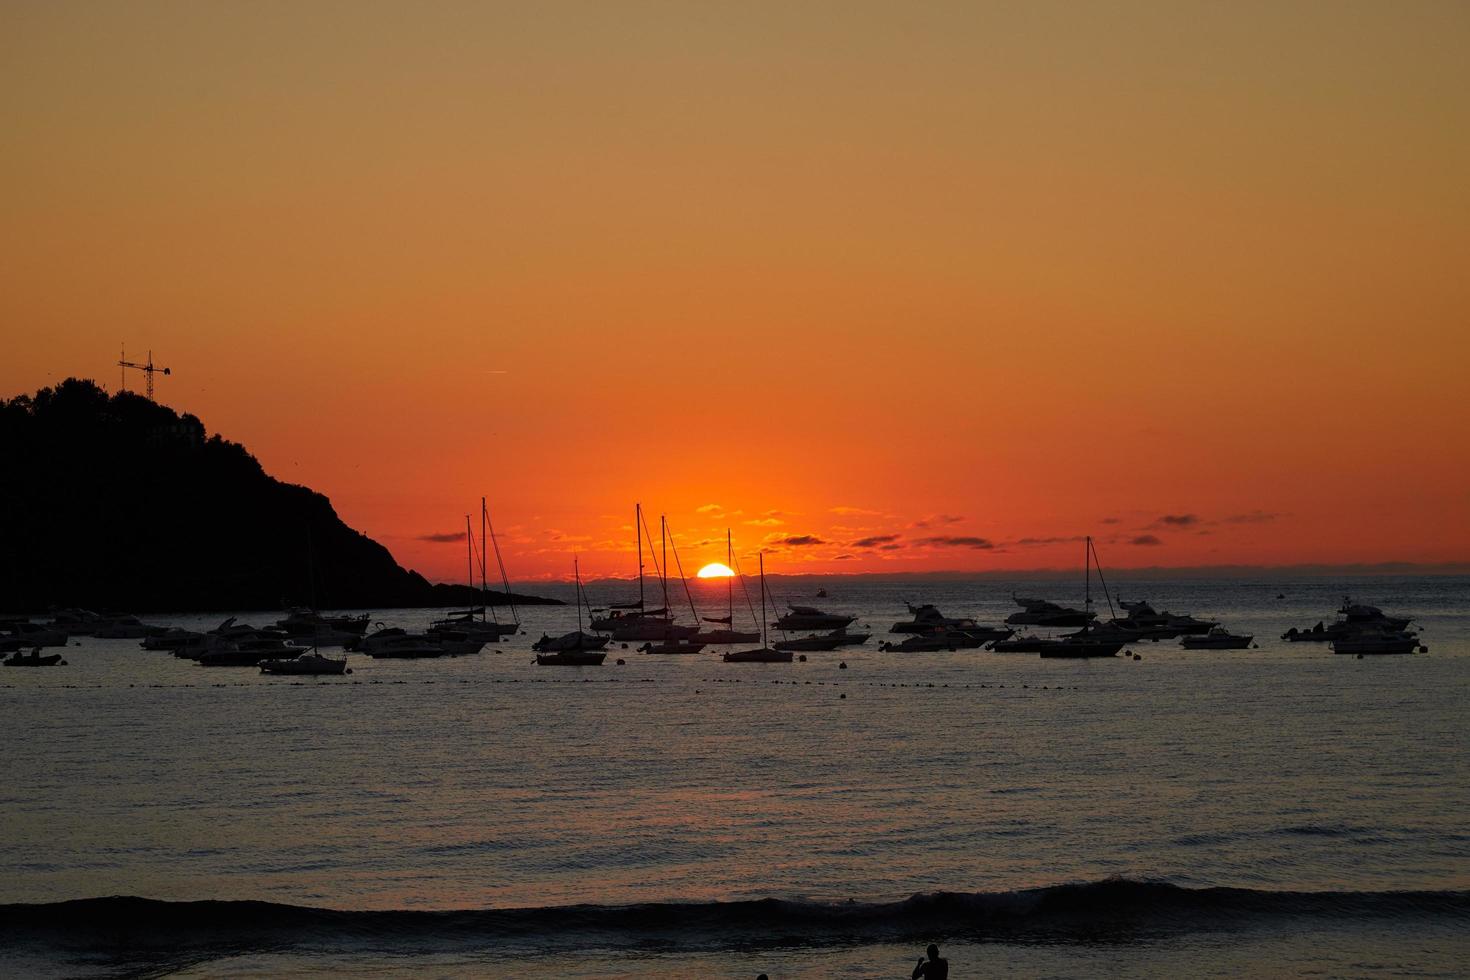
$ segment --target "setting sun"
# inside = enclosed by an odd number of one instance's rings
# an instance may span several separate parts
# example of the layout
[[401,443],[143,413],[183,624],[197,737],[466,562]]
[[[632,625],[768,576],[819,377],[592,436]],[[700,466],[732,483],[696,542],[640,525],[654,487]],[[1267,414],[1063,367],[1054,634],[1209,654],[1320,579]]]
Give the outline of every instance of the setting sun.
[[698,578],[704,579],[713,578],[730,577],[735,574],[731,568],[722,563],[714,562],[706,565],[699,570],[697,574]]

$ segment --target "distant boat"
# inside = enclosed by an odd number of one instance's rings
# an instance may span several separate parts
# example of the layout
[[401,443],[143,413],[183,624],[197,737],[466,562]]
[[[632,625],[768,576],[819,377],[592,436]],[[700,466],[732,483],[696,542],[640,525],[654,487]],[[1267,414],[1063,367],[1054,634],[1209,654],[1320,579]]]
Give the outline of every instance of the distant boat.
[[1110,622],[1122,630],[1136,632],[1141,639],[1173,639],[1183,635],[1195,635],[1207,633],[1219,624],[1215,622],[1197,619],[1188,615],[1178,615],[1156,611],[1147,601],[1119,602],[1127,612],[1126,617],[1114,617]]
[[[1089,535],[1085,542],[1084,564],[1085,568],[1085,618],[1083,628],[1077,632],[1058,639],[1040,641],[1036,644],[1041,659],[1115,657],[1124,646],[1126,641],[1117,637],[1116,631],[1094,626],[1090,622],[1094,615],[1091,610],[1090,573],[1096,554],[1092,539]],[[1107,587],[1098,561],[1099,577],[1106,597]]]
[[1289,642],[1326,642],[1351,637],[1364,630],[1376,633],[1406,631],[1412,621],[1407,618],[1386,616],[1378,607],[1353,602],[1345,597],[1343,606],[1338,610],[1339,618],[1330,626],[1326,626],[1320,621],[1310,629],[1300,629],[1293,627],[1280,637]]
[[589,620],[592,631],[611,633],[615,642],[662,641],[691,637],[698,632],[698,626],[687,626],[673,623],[668,607],[666,569],[660,569],[660,578],[663,589],[664,601],[662,608],[651,610],[646,607],[643,553],[644,521],[640,503],[635,505],[635,533],[637,554],[638,598],[636,602],[609,605],[610,615]]
[[1039,637],[1033,634],[1028,634],[992,641],[988,647],[991,651],[999,653],[1039,653],[1047,647],[1053,641]]
[[[975,620],[968,618],[950,618],[943,615],[934,604],[925,604],[917,606],[905,602],[905,604],[912,617],[909,621],[898,622],[891,625],[889,633],[928,633],[936,630],[955,629],[963,630],[979,627]],[[1010,631],[1005,631],[1008,636]]]
[[348,671],[346,658],[340,659],[329,658],[313,649],[294,658],[265,660],[259,663],[261,673],[273,675],[295,675],[318,676],[341,675]]
[[[479,576],[481,603],[463,611],[452,612],[429,626],[429,633],[444,631],[461,632],[494,643],[506,636],[516,635],[521,628],[502,558],[488,513],[486,498],[482,496]],[[511,623],[500,623],[488,600],[487,567],[488,561],[487,538],[495,553],[512,619]],[[468,584],[472,590],[475,586],[474,538],[471,532],[470,517],[466,514],[466,534],[469,575]]]
[[[726,652],[721,658],[728,663],[792,663],[793,655],[791,650],[772,649],[767,638],[766,605],[767,601],[763,560],[763,551],[759,555],[760,565],[760,578],[762,619],[761,623],[762,647],[758,649]],[[844,622],[842,626],[848,625]]]
[[[721,624],[726,628],[720,629],[702,629],[692,636],[694,640],[704,643],[718,645],[755,642],[760,640],[760,633],[753,631],[741,631],[733,628],[733,589],[734,575],[730,575],[726,577],[727,593],[727,616],[722,618],[703,617],[705,622]],[[727,527],[727,568],[733,568],[733,549],[731,531]],[[741,578],[742,589],[749,605],[749,596],[743,575]]]
[[170,627],[161,633],[143,638],[139,647],[148,650],[161,650],[172,651],[194,644],[202,643],[205,634],[177,627]]
[[164,632],[164,628],[145,624],[133,616],[119,616],[105,623],[98,625],[94,631],[93,635],[98,638],[113,639],[140,639],[156,633]]
[[1356,633],[1339,637],[1331,641],[1331,648],[1335,654],[1387,655],[1413,654],[1421,649],[1420,642],[1416,634],[1404,631],[1376,630],[1365,629]]
[[784,614],[776,620],[775,626],[778,630],[795,632],[800,631],[813,631],[842,629],[854,622],[857,617],[845,615],[827,613],[813,607],[788,604],[789,613]]
[[67,665],[60,654],[42,655],[38,646],[28,654],[18,650],[2,662],[5,667],[37,667],[59,665]]
[[816,652],[833,650],[844,646],[860,644],[868,639],[868,634],[848,634],[843,631],[836,631],[826,634],[818,634],[781,640],[772,644],[772,648],[779,651]]
[[382,628],[367,636],[356,646],[356,650],[376,659],[429,659],[450,655],[460,655],[478,653],[484,644],[484,640],[471,638],[463,634],[414,634],[400,628]]
[[696,654],[702,652],[707,644],[698,640],[688,641],[674,639],[665,641],[647,643],[638,649],[641,653],[663,655],[681,655]]
[[295,656],[305,652],[305,648],[296,646],[287,640],[274,637],[256,637],[226,644],[202,654],[196,659],[199,665],[207,667],[224,667],[257,666],[262,660],[279,659],[280,655]]
[[1233,634],[1222,627],[1216,626],[1204,635],[1186,635],[1181,640],[1181,646],[1186,649],[1248,649],[1253,641],[1253,634]]
[[574,557],[574,574],[578,627],[576,631],[554,638],[544,635],[532,648],[538,651],[534,662],[539,666],[602,666],[606,656],[602,649],[608,642],[608,638],[582,632],[582,615],[585,599],[580,580],[578,560]]
[[276,623],[276,627],[295,637],[314,637],[320,635],[344,634],[348,636],[362,636],[369,626],[370,615],[365,613],[356,616],[343,614],[334,616],[326,615],[305,607],[293,607],[288,610],[288,615]]
[[1028,625],[1058,628],[1086,626],[1097,615],[1089,609],[1084,611],[1064,607],[1046,600],[1013,596],[1013,600],[1023,607],[1023,611],[1011,614],[1004,622],[1014,625]]
[[3,628],[9,635],[0,635],[0,653],[29,648],[66,646],[69,640],[69,635],[60,629],[35,624],[25,620],[16,620],[5,623]]

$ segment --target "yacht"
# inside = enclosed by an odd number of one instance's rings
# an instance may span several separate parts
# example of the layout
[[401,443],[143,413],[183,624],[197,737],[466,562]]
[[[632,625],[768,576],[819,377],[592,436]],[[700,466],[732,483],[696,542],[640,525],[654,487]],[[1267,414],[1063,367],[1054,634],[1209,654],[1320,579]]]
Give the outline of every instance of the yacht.
[[1092,631],[1084,629],[1078,633],[1072,634],[1059,639],[1042,641],[1038,645],[1040,658],[1077,658],[1114,657],[1126,645],[1124,641],[1105,636],[1092,634]]
[[988,647],[991,651],[999,653],[1039,653],[1053,641],[1031,634],[1028,634],[994,641]]
[[422,659],[443,656],[462,656],[480,653],[486,642],[483,638],[445,630],[434,633],[410,633],[400,627],[381,627],[349,645],[348,649],[381,659]]
[[1216,626],[1203,635],[1186,635],[1181,640],[1181,646],[1185,649],[1249,649],[1253,640],[1253,634],[1233,634],[1222,627]]
[[288,611],[288,615],[276,623],[276,627],[292,636],[301,637],[341,634],[360,636],[364,635],[369,625],[370,615],[366,613],[358,615],[325,615],[304,607],[293,607]]
[[1013,596],[1014,601],[1023,607],[1023,611],[1011,614],[1004,622],[1014,625],[1029,625],[1045,627],[1082,627],[1097,617],[1091,610],[1081,611],[1061,606],[1046,600]]
[[963,631],[953,630],[940,630],[928,633],[911,635],[896,643],[888,642],[880,644],[879,649],[885,652],[932,652],[979,648],[985,641],[972,637]]
[[1380,608],[1364,604],[1354,603],[1345,597],[1344,604],[1339,610],[1339,624],[1353,629],[1368,627],[1398,631],[1406,630],[1412,621],[1408,618],[1386,616]]
[[113,639],[140,639],[163,631],[162,627],[151,626],[142,622],[133,616],[118,616],[96,627],[93,633],[96,638]]
[[1182,635],[1194,635],[1205,634],[1220,624],[1215,622],[1197,619],[1188,615],[1179,615],[1157,611],[1146,601],[1120,602],[1128,614],[1124,617],[1114,617],[1111,622],[1122,630],[1136,632],[1140,639],[1174,639]]
[[174,651],[193,644],[197,644],[203,641],[205,634],[178,627],[169,627],[161,633],[148,636],[142,639],[140,647],[147,650],[159,650]]
[[848,634],[843,630],[825,634],[817,634],[780,640],[772,644],[772,649],[802,652],[830,651],[843,646],[852,645],[863,642],[868,638],[868,634]]
[[672,655],[693,654],[701,652],[707,644],[697,639],[689,641],[673,640],[659,642],[650,642],[636,649],[640,652],[647,654]]
[[780,631],[815,631],[843,629],[855,621],[857,617],[845,615],[827,613],[813,607],[792,605],[788,604],[789,612],[778,618],[774,626]]
[[29,648],[66,646],[70,636],[62,630],[16,619],[5,624],[6,635],[0,635],[0,653]]
[[296,675],[319,676],[341,675],[348,672],[346,659],[337,659],[326,657],[313,649],[294,658],[265,660],[259,663],[261,673],[275,675]]
[[255,666],[265,659],[276,659],[282,656],[295,656],[305,652],[305,648],[299,647],[289,641],[274,637],[258,637],[221,645],[198,656],[197,663],[203,667]]
[[1362,629],[1352,634],[1340,636],[1331,641],[1331,649],[1336,654],[1381,655],[1408,654],[1427,651],[1426,647],[1421,646],[1416,634],[1405,631]]
[[1402,632],[1408,629],[1411,620],[1407,618],[1386,616],[1378,607],[1353,602],[1345,597],[1343,606],[1338,610],[1340,616],[1331,626],[1327,626],[1321,621],[1309,629],[1290,628],[1281,638],[1290,642],[1328,642],[1351,637],[1362,631],[1381,632]]

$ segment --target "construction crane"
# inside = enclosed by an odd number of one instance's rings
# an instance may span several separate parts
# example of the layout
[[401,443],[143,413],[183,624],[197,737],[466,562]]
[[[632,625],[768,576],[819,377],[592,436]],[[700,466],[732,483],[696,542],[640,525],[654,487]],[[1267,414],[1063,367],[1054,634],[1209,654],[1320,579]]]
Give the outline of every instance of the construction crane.
[[146,396],[151,401],[155,400],[154,393],[154,373],[160,373],[166,376],[172,375],[170,369],[166,367],[156,367],[152,360],[151,349],[148,353],[148,360],[144,363],[131,362],[126,359],[124,346],[120,355],[120,359],[117,363],[120,368],[120,390],[126,390],[126,369],[130,368],[140,370],[146,374]]

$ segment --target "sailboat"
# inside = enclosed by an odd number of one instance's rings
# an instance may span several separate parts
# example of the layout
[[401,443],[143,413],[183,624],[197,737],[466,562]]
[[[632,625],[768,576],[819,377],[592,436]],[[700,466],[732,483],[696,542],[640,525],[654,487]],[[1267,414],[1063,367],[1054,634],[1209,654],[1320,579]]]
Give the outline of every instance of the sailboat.
[[[635,534],[637,547],[639,596],[637,602],[611,605],[609,616],[591,620],[590,627],[594,631],[611,633],[613,640],[618,642],[637,641],[655,641],[668,642],[692,637],[698,630],[697,626],[686,626],[673,623],[668,609],[667,578],[663,568],[659,568],[664,600],[662,608],[646,609],[643,552],[642,546],[646,527],[640,504],[635,504]],[[665,537],[664,552],[665,565],[667,558],[667,546]]]
[[[757,642],[762,638],[758,632],[737,631],[733,627],[733,583],[735,576],[731,575],[726,577],[727,589],[727,616],[723,618],[704,617],[706,622],[722,624],[724,628],[701,630],[694,636],[696,640],[709,644],[725,644]],[[727,568],[733,568],[733,549],[730,531],[727,527]]]
[[762,551],[760,556],[762,646],[760,649],[741,651],[731,651],[723,654],[723,661],[733,663],[747,662],[766,663],[791,663],[794,657],[791,650],[775,650],[770,647],[767,637],[766,606],[766,592]]
[[582,613],[585,599],[580,580],[578,560],[574,557],[574,574],[578,620],[578,631],[553,638],[545,635],[532,646],[538,652],[535,661],[537,665],[590,666],[602,665],[607,654],[601,649],[608,643],[608,638],[582,632]]
[[[488,513],[486,498],[481,496],[481,530],[479,554],[479,568],[481,601],[479,606],[460,611],[449,613],[446,617],[431,624],[429,633],[448,632],[460,633],[489,642],[498,642],[502,637],[514,635],[520,631],[521,626],[509,585],[503,561]],[[487,537],[494,549],[512,619],[511,623],[501,623],[488,601],[487,570]],[[475,586],[475,550],[469,515],[466,515],[467,556],[469,573],[468,584],[472,590]]]
[[[1114,657],[1124,646],[1124,640],[1089,623],[1076,633],[1069,634],[1059,639],[1037,641],[1035,645],[1041,658],[1075,658]],[[1091,618],[1090,570],[1097,556],[1092,538],[1088,535],[1085,546],[1085,611]],[[1112,612],[1112,602],[1098,561],[1099,577]]]

